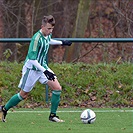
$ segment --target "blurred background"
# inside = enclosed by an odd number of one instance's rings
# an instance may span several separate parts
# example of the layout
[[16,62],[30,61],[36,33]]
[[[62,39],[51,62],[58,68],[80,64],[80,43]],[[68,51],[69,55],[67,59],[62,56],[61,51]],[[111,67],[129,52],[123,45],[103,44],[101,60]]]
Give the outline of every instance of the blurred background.
[[[0,0],[0,38],[31,38],[33,34],[39,30],[41,26],[41,21],[44,15],[52,15],[55,17],[56,23],[53,34],[53,38],[133,38],[133,0],[27,0]],[[81,62],[93,64],[93,63],[106,62],[104,63],[115,62],[131,62],[133,54],[133,43],[124,43],[120,42],[110,43],[95,43],[75,43],[70,47],[55,46],[51,46],[49,52],[49,62]],[[28,49],[29,43],[0,43],[0,61],[4,60],[15,61],[20,62],[24,60]]]

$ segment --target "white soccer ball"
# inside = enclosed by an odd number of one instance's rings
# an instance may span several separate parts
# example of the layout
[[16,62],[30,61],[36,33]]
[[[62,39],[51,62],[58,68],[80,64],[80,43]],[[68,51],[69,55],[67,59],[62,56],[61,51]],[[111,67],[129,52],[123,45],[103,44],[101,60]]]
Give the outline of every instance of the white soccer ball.
[[86,124],[90,124],[94,123],[95,119],[96,121],[96,116],[95,112],[90,109],[86,109],[81,113],[80,117],[82,122]]

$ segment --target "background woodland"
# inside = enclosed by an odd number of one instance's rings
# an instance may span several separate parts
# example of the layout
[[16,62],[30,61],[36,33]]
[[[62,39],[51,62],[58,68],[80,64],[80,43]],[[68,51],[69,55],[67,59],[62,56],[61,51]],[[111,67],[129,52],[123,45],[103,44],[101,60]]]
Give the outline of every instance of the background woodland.
[[[31,38],[34,33],[40,29],[42,17],[50,14],[54,16],[56,20],[55,28],[53,34],[53,38],[133,38],[133,0],[27,0],[0,0],[0,38]],[[92,63],[105,62],[107,63],[120,61],[118,62],[132,61],[133,49],[133,43],[73,43],[72,47],[51,46],[49,52],[49,61],[54,62],[77,62]],[[0,43],[0,60],[4,60],[17,61],[19,62],[24,60],[28,49],[29,43]]]

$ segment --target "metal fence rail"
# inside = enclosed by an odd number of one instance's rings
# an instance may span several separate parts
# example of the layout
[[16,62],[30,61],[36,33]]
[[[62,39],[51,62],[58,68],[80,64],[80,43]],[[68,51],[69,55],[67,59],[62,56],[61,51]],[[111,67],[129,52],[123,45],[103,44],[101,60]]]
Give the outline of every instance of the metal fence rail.
[[[72,42],[78,42],[76,43],[85,42],[121,42],[125,43],[129,42],[133,42],[133,38],[54,38],[52,39],[61,40],[68,40]],[[15,42],[13,43],[18,42],[30,42],[31,40],[31,38],[0,38],[0,42],[6,43],[9,42],[7,43]]]

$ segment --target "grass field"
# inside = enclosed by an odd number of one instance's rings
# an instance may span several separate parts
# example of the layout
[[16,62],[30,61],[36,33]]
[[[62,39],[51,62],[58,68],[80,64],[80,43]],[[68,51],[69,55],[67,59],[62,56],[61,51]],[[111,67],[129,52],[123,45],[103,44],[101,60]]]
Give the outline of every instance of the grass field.
[[91,124],[83,124],[80,120],[80,115],[83,109],[71,108],[62,108],[58,110],[58,114],[64,121],[65,119],[65,123],[57,123],[49,122],[48,119],[49,113],[49,109],[33,109],[35,110],[29,109],[16,109],[12,112],[10,111],[7,116],[7,122],[5,123],[0,122],[0,133],[133,133],[133,110],[127,108],[121,109],[92,109],[95,111],[96,115],[96,119],[95,123]]

